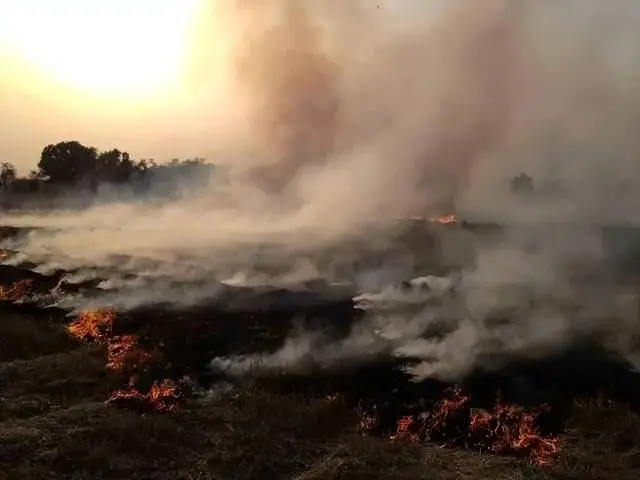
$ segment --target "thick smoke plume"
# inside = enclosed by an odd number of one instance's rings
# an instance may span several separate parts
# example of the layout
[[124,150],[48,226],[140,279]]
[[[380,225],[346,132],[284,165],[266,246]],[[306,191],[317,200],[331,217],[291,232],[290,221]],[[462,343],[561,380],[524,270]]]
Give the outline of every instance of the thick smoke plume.
[[[451,257],[474,250],[475,266],[458,274],[456,295],[410,301],[410,314],[403,299],[393,312],[380,313],[378,306],[350,337],[337,343],[315,336],[293,340],[269,362],[298,365],[364,357],[389,351],[422,359],[415,374],[454,376],[498,352],[533,353],[555,348],[577,336],[605,331],[616,346],[630,354],[632,345],[622,340],[637,329],[637,320],[613,289],[601,226],[640,224],[640,196],[633,182],[640,172],[640,138],[635,131],[640,115],[640,50],[635,33],[640,7],[634,0],[621,0],[613,4],[592,0],[513,0],[406,2],[275,1],[239,0],[213,4],[209,12],[217,19],[216,41],[225,44],[228,85],[226,102],[234,131],[207,192],[164,207],[128,205],[97,207],[78,214],[15,216],[9,224],[47,227],[14,246],[44,268],[100,269],[112,272],[111,284],[127,288],[105,297],[126,307],[159,300],[197,302],[217,291],[220,282],[289,285],[320,278],[389,292],[391,281],[427,275],[412,255],[359,272],[349,268],[365,251],[375,257],[394,248],[394,219],[456,212],[461,219],[497,221],[507,227],[502,234],[483,241],[470,237],[449,247]],[[524,170],[534,178],[534,193],[514,198],[508,179]],[[449,334],[433,339],[424,335],[436,323]],[[511,322],[491,321],[504,310],[509,312]],[[620,321],[603,320],[608,308]],[[184,296],[185,285],[197,285],[190,296]],[[238,369],[238,359],[219,360]]]
[[179,252],[209,257],[220,248],[240,249],[243,242],[283,243],[288,249],[305,250],[337,242],[358,233],[362,225],[424,213],[446,205],[446,214],[455,201],[455,193],[467,180],[472,166],[506,140],[516,85],[512,80],[518,58],[513,52],[522,43],[516,16],[506,2],[493,1],[481,8],[464,2],[442,10],[420,12],[425,22],[409,22],[374,6],[346,7],[337,2],[254,2],[244,0],[211,7],[225,27],[217,35],[228,33],[228,69],[238,109],[247,121],[238,123],[238,130],[246,133],[235,149],[230,147],[228,159],[220,158],[227,182],[218,174],[207,194],[161,209],[124,205],[90,210],[79,215],[14,219],[14,223],[62,227],[62,231],[38,241],[36,233],[27,248],[33,251],[39,247],[87,264],[102,263],[110,254],[161,256]]
[[313,21],[303,2],[288,1],[277,4],[275,13],[273,5],[252,1],[242,1],[238,7],[246,12],[247,32],[240,41],[234,57],[235,77],[250,106],[250,129],[259,153],[266,163],[249,167],[250,179],[273,189],[280,190],[293,179],[303,165],[328,159],[332,153],[334,140],[339,126],[340,102],[338,96],[338,64],[326,53],[322,43],[323,31]]

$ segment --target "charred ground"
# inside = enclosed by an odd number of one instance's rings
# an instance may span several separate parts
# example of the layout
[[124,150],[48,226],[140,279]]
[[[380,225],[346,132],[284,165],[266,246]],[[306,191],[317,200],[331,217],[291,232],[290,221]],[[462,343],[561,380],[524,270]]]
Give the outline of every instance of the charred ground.
[[[232,308],[227,304],[180,310],[159,305],[118,313],[97,311],[71,318],[66,310],[20,301],[20,295],[5,299],[0,306],[0,478],[505,478],[637,478],[640,468],[639,432],[640,378],[626,364],[587,338],[545,360],[512,361],[498,370],[473,372],[457,385],[434,381],[414,383],[402,368],[406,361],[383,356],[360,364],[336,365],[295,374],[270,369],[237,379],[209,368],[212,357],[277,350],[300,321],[340,339],[363,312],[353,308],[349,295],[328,303],[283,290],[264,291],[243,290]],[[57,278],[41,277],[21,266],[3,268],[3,287],[27,280],[24,286],[57,284]],[[282,300],[295,295],[296,303]],[[7,230],[3,236],[21,233]],[[94,287],[91,283],[73,289]]]

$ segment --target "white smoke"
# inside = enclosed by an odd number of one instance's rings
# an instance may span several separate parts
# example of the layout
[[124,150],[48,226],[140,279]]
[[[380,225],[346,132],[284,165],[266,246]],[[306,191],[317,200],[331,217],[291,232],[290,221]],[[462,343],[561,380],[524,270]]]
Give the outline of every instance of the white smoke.
[[[302,359],[348,358],[389,350],[426,359],[415,371],[417,375],[454,375],[496,352],[544,351],[585,332],[636,330],[627,313],[611,314],[624,319],[605,328],[601,311],[614,307],[601,225],[640,225],[640,196],[633,182],[640,172],[640,138],[635,131],[640,115],[640,52],[636,30],[640,6],[635,0],[608,3],[594,0],[453,0],[409,8],[396,1],[393,8],[369,2],[238,0],[212,4],[217,43],[226,54],[214,56],[227,77],[224,108],[229,110],[229,140],[224,142],[227,178],[213,180],[209,190],[168,205],[107,205],[76,213],[17,216],[6,221],[15,226],[43,226],[12,246],[33,261],[82,270],[96,267],[127,273],[144,271],[151,282],[141,289],[133,283],[108,293],[101,301],[121,301],[130,306],[158,300],[197,302],[218,291],[220,285],[288,284],[316,279],[381,287],[383,292],[361,292],[358,302],[389,302],[385,309],[412,303],[411,312],[376,313],[349,338],[329,347],[315,337],[290,343],[272,362],[294,364]],[[465,219],[495,221],[506,225],[506,233],[483,239],[470,238],[449,248],[449,258],[473,252],[475,267],[460,276],[457,295],[440,305],[422,304],[421,293],[399,292],[384,284],[433,272],[416,272],[419,254],[354,272],[348,267],[364,255],[380,256],[396,247],[394,219],[452,212]],[[524,170],[534,178],[534,194],[515,198],[508,180]],[[449,334],[438,340],[421,338],[426,330],[444,318]],[[487,326],[489,318],[504,310],[513,312],[511,322]],[[396,331],[394,339],[380,338],[377,330]],[[575,287],[579,279],[590,286],[597,277],[599,287]]]

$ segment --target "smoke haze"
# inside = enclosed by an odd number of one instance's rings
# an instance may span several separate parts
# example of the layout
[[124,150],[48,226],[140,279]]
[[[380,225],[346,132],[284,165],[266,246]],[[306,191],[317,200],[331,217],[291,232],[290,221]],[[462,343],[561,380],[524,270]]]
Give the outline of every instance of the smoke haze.
[[[389,351],[422,359],[413,372],[419,376],[457,376],[492,354],[546,352],[581,334],[605,331],[626,354],[631,347],[620,339],[639,327],[629,309],[609,288],[600,225],[640,225],[640,196],[633,182],[640,172],[640,138],[634,130],[640,115],[640,52],[635,34],[640,5],[631,0],[607,4],[598,0],[530,1],[500,0],[435,2],[402,15],[383,4],[379,8],[371,2],[238,0],[210,6],[224,51],[225,93],[229,120],[218,163],[221,167],[205,193],[161,207],[121,204],[93,208],[80,213],[14,216],[5,224],[46,227],[13,246],[44,268],[102,269],[139,273],[135,285],[114,275],[110,285],[126,286],[126,293],[109,293],[102,301],[132,306],[160,300],[197,303],[225,283],[290,285],[320,278],[335,282],[347,279],[363,293],[364,286],[389,292],[391,281],[423,276],[412,256],[362,272],[344,272],[367,249],[374,256],[394,246],[391,224],[398,218],[456,213],[463,219],[498,221],[510,227],[488,244],[469,239],[476,254],[475,266],[456,277],[457,295],[419,292],[409,300],[394,295],[394,311],[383,313],[374,304],[368,317],[348,338],[335,343],[308,331],[292,339],[275,357],[259,357],[264,363],[300,365],[366,357]],[[523,199],[512,196],[508,180],[524,170],[535,178],[535,193]],[[598,289],[575,288],[576,267],[585,276],[598,276]],[[216,365],[238,370],[258,359],[216,359]],[[423,338],[429,327],[444,322],[448,334],[439,339]],[[499,312],[512,311],[512,322],[491,324],[488,320]],[[498,285],[524,286],[526,294],[518,290],[496,293]],[[186,298],[180,285],[201,282]],[[602,320],[606,307],[619,321]],[[580,313],[570,313],[565,304],[578,305]]]

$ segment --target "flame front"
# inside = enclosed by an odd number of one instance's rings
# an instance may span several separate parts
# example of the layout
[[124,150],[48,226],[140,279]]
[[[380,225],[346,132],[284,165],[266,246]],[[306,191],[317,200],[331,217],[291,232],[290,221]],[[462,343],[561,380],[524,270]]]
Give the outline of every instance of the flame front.
[[480,433],[484,437],[492,439],[491,450],[496,453],[503,453],[523,451],[529,452],[529,456],[532,461],[541,465],[547,463],[551,457],[559,451],[558,439],[543,436],[536,425],[537,415],[541,412],[527,413],[521,406],[498,404],[493,412],[482,411],[472,414],[470,428],[472,433]]
[[181,395],[177,386],[172,380],[166,379],[160,382],[154,382],[148,393],[144,394],[136,386],[141,374],[151,365],[161,360],[161,354],[157,349],[147,350],[140,347],[140,338],[134,334],[113,335],[116,314],[111,310],[103,309],[84,312],[78,315],[74,321],[67,327],[68,332],[74,337],[82,341],[98,342],[106,348],[106,368],[115,372],[129,375],[129,385],[114,392],[106,403],[121,408],[127,408],[142,412],[172,412],[176,410],[178,401]]
[[104,341],[109,335],[112,329],[115,318],[114,312],[106,309],[97,310],[80,313],[72,323],[67,326],[67,331],[74,337],[82,341]]
[[546,464],[559,450],[558,438],[543,435],[536,425],[539,415],[546,410],[546,406],[530,413],[520,406],[498,404],[493,411],[479,410],[475,411],[469,407],[470,397],[465,395],[456,387],[449,392],[447,396],[436,405],[433,411],[419,415],[405,416],[398,421],[396,430],[392,438],[413,443],[428,441],[436,442],[444,446],[453,446],[473,448],[479,450],[489,450],[497,454],[524,454],[534,463],[541,465]]

